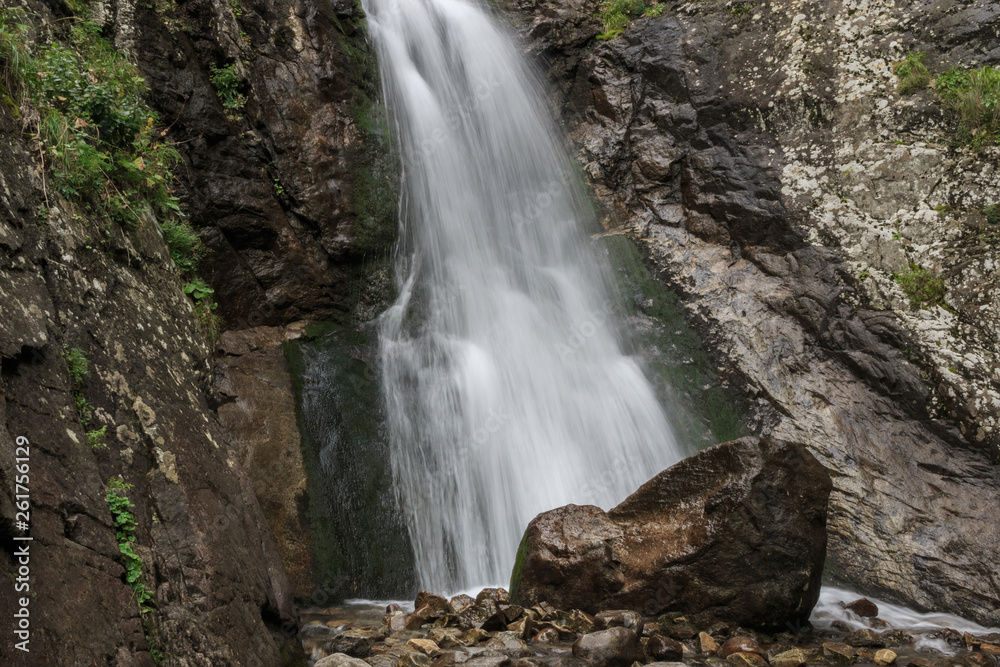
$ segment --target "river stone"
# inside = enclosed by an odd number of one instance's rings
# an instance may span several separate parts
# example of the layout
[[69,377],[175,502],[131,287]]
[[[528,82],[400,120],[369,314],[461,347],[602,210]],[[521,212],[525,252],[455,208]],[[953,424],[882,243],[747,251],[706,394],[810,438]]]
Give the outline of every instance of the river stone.
[[879,648],[884,647],[886,641],[882,634],[869,628],[862,628],[848,634],[844,639],[844,642],[855,647],[875,647]]
[[877,605],[866,598],[861,598],[845,605],[846,608],[861,617],[871,618],[877,617],[879,612]]
[[612,667],[631,667],[632,663],[637,661],[643,662],[645,658],[638,636],[634,631],[621,627],[614,627],[586,634],[581,637],[573,644],[572,651],[574,656],[596,665]]
[[648,639],[646,646],[646,651],[652,659],[662,661],[679,661],[683,658],[684,650],[684,645],[679,641],[660,635],[654,635]]
[[890,649],[881,649],[875,653],[874,662],[878,665],[883,666],[892,664],[896,661],[897,655],[895,652]]
[[626,610],[611,610],[607,611],[603,611],[595,615],[595,628],[599,630],[611,627],[625,627],[639,633],[642,626],[642,616],[634,611]]
[[370,667],[368,663],[363,660],[339,653],[322,658],[316,662],[314,667]]
[[630,609],[650,616],[670,610],[701,627],[719,621],[763,629],[782,629],[791,624],[806,622],[818,598],[826,549],[826,508],[832,484],[828,473],[802,445],[776,440],[748,437],[708,448],[659,474],[606,514],[597,507],[568,505],[539,515],[527,526],[511,579],[512,599],[526,607],[546,600],[559,608],[578,608],[593,613],[603,609]]

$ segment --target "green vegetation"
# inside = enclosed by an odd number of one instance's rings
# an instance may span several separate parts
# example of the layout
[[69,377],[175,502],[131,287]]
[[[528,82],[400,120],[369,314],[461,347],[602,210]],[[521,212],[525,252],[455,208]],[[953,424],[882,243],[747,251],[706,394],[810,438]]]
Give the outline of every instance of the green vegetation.
[[732,16],[736,17],[748,14],[751,10],[757,6],[757,2],[741,1],[743,2],[733,2],[729,12]]
[[953,68],[935,79],[935,88],[948,107],[959,116],[960,128],[960,140],[976,147],[1000,143],[1000,69],[987,66],[979,69],[969,69]]
[[655,1],[647,4],[646,0],[604,0],[601,5],[600,14],[603,24],[604,31],[596,37],[599,41],[610,40],[620,35],[628,26],[633,19],[643,15],[652,16],[660,16],[664,7]]
[[528,545],[528,536],[526,531],[523,536],[516,553],[514,566],[513,566],[508,589],[512,597],[516,595],[519,587],[523,569],[524,562],[526,558]]
[[935,306],[947,307],[944,300],[946,289],[944,279],[911,262],[907,271],[894,275],[894,279],[900,286],[909,299],[911,308],[915,311],[924,308],[930,309]]
[[70,348],[64,344],[62,353],[67,365],[67,370],[71,380],[70,385],[80,422],[84,429],[88,427],[93,414],[93,405],[83,396],[82,389],[84,380],[89,373],[89,362],[79,348]]
[[136,523],[132,510],[134,506],[126,494],[133,487],[119,478],[112,478],[107,483],[108,491],[105,498],[112,516],[119,548],[126,571],[125,580],[132,589],[141,612],[146,612],[152,610],[152,593],[146,587],[142,577],[143,560],[134,550]]
[[192,297],[195,303],[195,312],[206,339],[213,345],[217,337],[220,327],[220,320],[214,313],[218,306],[213,297],[215,290],[200,278],[194,278],[193,280],[184,284],[183,289],[184,293]]
[[211,65],[210,81],[215,88],[219,99],[223,107],[226,111],[226,115],[229,120],[235,122],[241,119],[241,114],[247,102],[247,97],[238,91],[243,81],[237,72],[235,62],[221,68]]
[[893,70],[899,80],[898,91],[900,95],[908,95],[927,88],[933,79],[924,61],[927,54],[915,52],[910,52],[902,61],[895,63]]
[[985,217],[987,223],[993,225],[1000,224],[1000,203],[994,203],[983,208],[981,212]]
[[[182,273],[192,274],[205,249],[187,220],[172,187],[175,180],[172,170],[181,157],[174,147],[166,142],[157,115],[148,105],[146,84],[139,71],[100,35],[101,23],[88,19],[86,6],[75,7],[81,15],[61,22],[51,40],[31,47],[22,10],[0,10],[0,96],[15,111],[25,102],[37,109],[34,137],[39,153],[55,190],[93,218],[117,224],[128,232],[139,227],[145,219],[157,219],[172,258]],[[92,408],[76,391],[78,408],[85,426]]]
[[98,429],[93,430],[86,433],[87,440],[92,449],[96,450],[106,448],[106,444],[103,442],[107,434],[107,424]]

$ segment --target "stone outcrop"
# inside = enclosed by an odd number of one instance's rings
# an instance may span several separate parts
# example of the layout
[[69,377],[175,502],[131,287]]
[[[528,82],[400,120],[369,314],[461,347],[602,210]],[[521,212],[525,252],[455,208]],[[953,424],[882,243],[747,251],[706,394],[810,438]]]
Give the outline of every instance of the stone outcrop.
[[[956,124],[929,92],[902,98],[891,65],[911,50],[925,52],[934,73],[959,65],[997,64],[998,7],[966,0],[945,4],[862,0],[845,3],[778,0],[766,3],[664,2],[661,15],[636,19],[621,37],[606,42],[591,41],[601,31],[597,0],[509,0],[502,5],[546,68],[557,92],[552,109],[562,117],[585,173],[605,207],[605,226],[627,232],[644,251],[655,273],[679,292],[716,358],[721,376],[737,382],[770,418],[761,421],[760,434],[804,443],[835,476],[829,519],[829,577],[912,606],[952,610],[992,626],[1000,623],[999,565],[987,555],[1000,550],[1000,528],[988,508],[1000,504],[1000,379],[994,366],[998,351],[997,251],[981,208],[1000,199],[996,172],[997,146],[977,152],[950,145]],[[943,277],[947,290],[944,307],[914,310],[893,276],[911,262]]]
[[[13,509],[15,437],[29,440],[31,654],[15,650],[9,636],[0,645],[0,663],[7,665],[65,664],[152,665],[150,649],[166,650],[189,665],[274,665],[296,653],[296,619],[289,588],[274,541],[237,454],[204,397],[210,382],[210,352],[163,241],[150,220],[130,234],[113,228],[104,243],[96,244],[97,224],[49,192],[50,208],[39,218],[45,199],[18,124],[5,110],[0,110],[0,354],[2,361],[0,385],[0,537],[6,545],[17,534]],[[137,526],[134,548],[144,561],[143,577],[154,596],[156,632],[147,632],[125,575],[106,494],[108,479],[120,477],[133,487],[127,492]],[[81,422],[63,348],[78,348],[88,361],[88,371],[76,392],[94,407],[90,429],[107,428],[102,442],[90,443]],[[17,565],[10,549],[0,553],[0,614],[11,619],[19,596],[13,594]]]
[[578,608],[593,614],[602,609],[629,609],[651,616],[671,612],[703,625],[720,622],[772,630],[805,622],[818,598],[826,550],[826,505],[832,485],[828,473],[803,446],[777,441],[746,438],[711,447],[659,474],[607,513],[595,507],[566,506],[539,515],[527,526],[512,579],[512,602],[527,607],[545,601],[559,608]]

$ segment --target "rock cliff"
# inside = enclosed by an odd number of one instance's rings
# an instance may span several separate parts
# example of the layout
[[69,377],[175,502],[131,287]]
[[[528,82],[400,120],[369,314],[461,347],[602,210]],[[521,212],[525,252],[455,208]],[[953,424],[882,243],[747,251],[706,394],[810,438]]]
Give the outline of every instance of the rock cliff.
[[[932,72],[999,62],[1000,7],[984,2],[908,3],[874,0],[839,2],[659,2],[658,15],[636,18],[618,38],[600,42],[599,3],[589,0],[510,0],[500,5],[539,57],[559,95],[552,107],[562,118],[585,171],[606,210],[605,226],[625,229],[643,250],[657,275],[679,291],[716,355],[722,373],[745,380],[752,397],[775,416],[762,433],[807,444],[833,475],[828,575],[920,608],[944,608],[996,625],[1000,591],[995,553],[1000,547],[1000,531],[990,509],[1000,501],[1000,392],[997,370],[997,243],[983,209],[998,200],[997,145],[974,149],[954,141],[959,122],[930,91],[900,97],[893,65],[911,52],[925,53]],[[943,279],[944,299],[915,309],[897,279],[915,266]]]

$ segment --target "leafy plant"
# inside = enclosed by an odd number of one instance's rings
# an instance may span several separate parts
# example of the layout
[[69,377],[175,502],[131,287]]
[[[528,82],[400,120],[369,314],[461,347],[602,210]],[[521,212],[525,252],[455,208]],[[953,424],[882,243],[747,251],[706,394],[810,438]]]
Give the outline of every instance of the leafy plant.
[[982,209],[982,213],[985,217],[988,224],[1000,224],[1000,203],[995,203],[987,206]]
[[601,5],[601,18],[603,22],[604,32],[597,36],[597,40],[609,40],[618,36],[626,29],[633,18],[643,15],[647,8],[644,0],[604,0]]
[[79,389],[84,379],[89,373],[89,362],[80,348],[73,348],[63,345],[63,356],[67,364],[67,369],[71,378],[74,389]]
[[239,88],[242,83],[242,79],[237,72],[235,62],[221,68],[212,65],[210,69],[210,81],[215,88],[219,99],[226,112],[227,118],[233,121],[238,121],[247,101],[247,97],[239,92]]
[[959,116],[960,128],[960,139],[977,147],[991,144],[1000,143],[1000,69],[987,66],[980,69],[969,69],[953,68],[935,79],[935,88],[947,106]]
[[86,433],[87,440],[91,447],[96,450],[106,446],[103,441],[107,434],[107,424],[98,429],[93,430]]
[[192,272],[200,259],[205,254],[205,249],[197,233],[185,220],[177,218],[170,218],[161,222],[160,227],[172,258],[175,263],[182,272]]
[[894,278],[909,298],[911,309],[915,311],[921,308],[930,308],[934,306],[947,307],[944,301],[946,290],[944,279],[911,262],[907,271],[895,275]]
[[112,478],[107,482],[108,491],[105,498],[112,516],[118,545],[126,571],[125,580],[132,589],[141,612],[144,613],[152,609],[152,593],[146,587],[142,579],[143,560],[134,550],[136,525],[133,512],[134,506],[126,494],[133,487],[119,478]]
[[730,15],[738,17],[748,13],[757,6],[757,2],[738,1],[733,3],[729,11]]
[[894,64],[893,70],[899,80],[898,91],[900,95],[909,95],[926,88],[930,85],[932,77],[925,63],[926,54],[917,52],[909,52],[903,60]]
[[193,281],[184,284],[183,289],[184,293],[190,295],[198,302],[200,302],[216,292],[209,285],[199,278],[195,278]]

